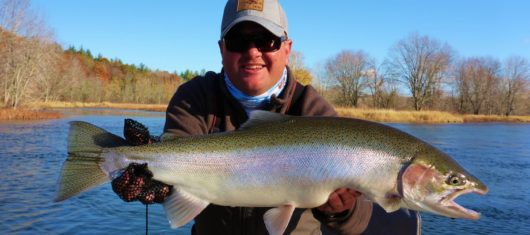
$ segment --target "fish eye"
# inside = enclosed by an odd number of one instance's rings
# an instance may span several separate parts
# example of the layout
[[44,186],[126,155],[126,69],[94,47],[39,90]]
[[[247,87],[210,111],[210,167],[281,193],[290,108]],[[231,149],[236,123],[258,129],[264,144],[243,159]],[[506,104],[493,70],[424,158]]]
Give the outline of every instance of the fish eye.
[[458,175],[450,175],[452,176],[448,177],[447,182],[448,185],[457,186],[458,186],[462,185],[466,183],[466,181],[465,177]]

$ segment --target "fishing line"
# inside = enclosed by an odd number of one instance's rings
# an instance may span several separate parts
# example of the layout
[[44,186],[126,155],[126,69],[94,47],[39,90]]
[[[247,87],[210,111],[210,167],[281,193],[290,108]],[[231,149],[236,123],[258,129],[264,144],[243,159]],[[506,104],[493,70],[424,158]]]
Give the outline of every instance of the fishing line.
[[146,235],[148,235],[148,206],[146,203]]

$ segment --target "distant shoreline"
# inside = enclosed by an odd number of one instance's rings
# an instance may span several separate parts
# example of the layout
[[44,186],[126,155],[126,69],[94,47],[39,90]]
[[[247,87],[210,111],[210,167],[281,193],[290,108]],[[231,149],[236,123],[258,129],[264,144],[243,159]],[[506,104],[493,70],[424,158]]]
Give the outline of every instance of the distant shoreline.
[[32,103],[27,106],[40,109],[66,108],[109,108],[113,109],[136,110],[151,111],[160,112],[165,112],[168,104],[144,104],[126,103],[122,103],[100,102],[101,103],[83,102],[41,102],[37,103]]
[[335,107],[339,115],[339,116],[356,118],[380,122],[397,123],[435,124],[460,123],[478,123],[493,122],[516,123],[530,123],[530,116],[512,116],[490,115],[457,114],[441,111],[417,111],[377,109],[360,109]]
[[[376,109],[358,109],[346,107],[336,107],[339,116],[356,118],[380,122],[401,123],[434,124],[457,123],[476,123],[493,122],[516,123],[530,123],[530,116],[514,116],[486,115],[465,115],[439,111],[407,111]],[[24,108],[14,109],[0,109],[0,122],[5,121],[16,121],[21,120],[25,121],[42,120],[63,118],[64,116],[59,112],[52,109],[67,108],[106,108],[113,109],[136,110],[162,112],[166,111],[167,105],[163,104],[147,104],[115,103],[106,102],[98,103],[65,102],[49,102],[45,103],[31,103]]]
[[0,122],[17,121],[30,121],[47,120],[64,118],[65,115],[54,109],[62,109],[92,108],[107,108],[111,109],[134,110],[161,112],[165,112],[167,105],[157,104],[142,104],[120,103],[112,103],[108,102],[94,103],[72,102],[40,102],[36,103],[30,103],[25,106],[16,109],[4,108],[0,108]]
[[61,113],[53,111],[43,110],[39,110],[24,108],[12,109],[6,108],[2,108],[0,111],[0,122],[13,121],[36,121],[41,120],[58,119],[64,117]]

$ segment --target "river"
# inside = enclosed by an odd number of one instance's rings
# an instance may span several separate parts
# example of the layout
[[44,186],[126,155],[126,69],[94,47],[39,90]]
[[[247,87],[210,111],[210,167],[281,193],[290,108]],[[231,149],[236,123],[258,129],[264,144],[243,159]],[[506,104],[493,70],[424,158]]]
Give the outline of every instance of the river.
[[[69,121],[78,120],[90,122],[121,136],[125,114],[112,114],[82,115],[56,120],[37,122],[18,122],[0,123],[0,165],[2,182],[0,186],[0,230],[5,234],[137,234],[145,233],[145,207],[139,203],[125,203],[115,196],[109,184],[105,184],[71,199],[60,203],[53,202],[57,178],[62,164],[66,156],[66,144]],[[463,166],[488,185],[490,191],[486,196],[466,195],[456,199],[458,203],[482,213],[481,219],[477,221],[453,219],[422,213],[423,224],[422,229],[423,234],[527,234],[530,230],[530,124],[518,124],[488,123],[480,124],[419,125],[409,124],[389,124],[416,136],[445,151]],[[149,207],[149,233],[154,234],[189,234],[190,224],[176,230],[170,229],[161,206],[153,205]],[[155,134],[160,134],[164,121],[162,112],[146,115],[131,117],[143,123]]]

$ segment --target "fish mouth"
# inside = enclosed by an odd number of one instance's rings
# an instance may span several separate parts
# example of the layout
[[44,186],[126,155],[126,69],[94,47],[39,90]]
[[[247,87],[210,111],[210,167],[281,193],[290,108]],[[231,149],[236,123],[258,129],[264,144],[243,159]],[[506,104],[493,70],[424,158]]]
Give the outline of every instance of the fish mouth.
[[441,200],[441,204],[442,210],[447,216],[455,218],[463,218],[473,220],[478,220],[481,214],[473,210],[465,208],[455,202],[454,199],[462,195],[467,194],[473,193],[481,195],[485,195],[488,191],[487,187],[483,189],[476,188],[468,189],[458,190],[448,195],[448,196]]

